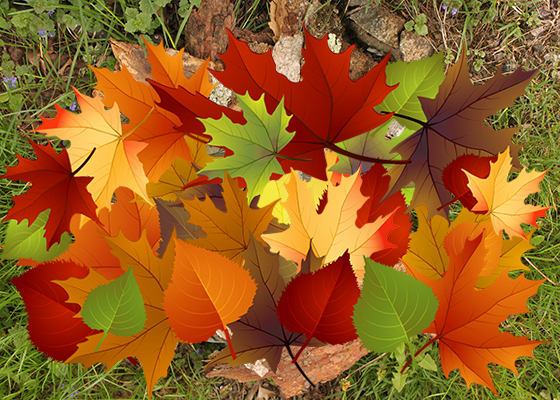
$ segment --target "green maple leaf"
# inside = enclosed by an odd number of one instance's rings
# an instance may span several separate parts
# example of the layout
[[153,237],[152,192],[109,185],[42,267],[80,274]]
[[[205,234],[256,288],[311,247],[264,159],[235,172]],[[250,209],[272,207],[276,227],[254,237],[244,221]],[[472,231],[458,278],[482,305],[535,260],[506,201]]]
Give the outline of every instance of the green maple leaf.
[[62,233],[60,243],[54,243],[47,252],[47,241],[45,237],[45,228],[50,212],[50,208],[40,213],[33,223],[30,226],[27,220],[23,220],[19,223],[15,220],[9,220],[3,252],[0,259],[32,259],[38,262],[42,262],[51,261],[67,250],[71,242],[71,236],[66,232]]
[[[399,61],[386,66],[387,84],[391,86],[398,84],[397,88],[390,92],[376,109],[380,111],[399,113],[424,122],[426,119],[419,98],[421,97],[433,99],[437,95],[439,88],[445,77],[443,66],[443,53],[439,53],[427,58],[408,63]],[[336,145],[355,154],[386,159],[401,159],[400,154],[389,154],[390,150],[403,141],[421,127],[416,122],[399,117],[394,117],[382,125],[363,135],[357,136]],[[338,154],[339,160],[330,170],[336,172],[348,174],[354,174],[362,164],[362,173],[368,171],[373,163],[366,163]],[[406,128],[401,135],[390,140],[384,138],[393,119]]]
[[287,131],[286,129],[291,118],[284,109],[284,100],[282,99],[272,115],[268,114],[264,101],[264,94],[256,101],[251,98],[248,93],[244,95],[237,95],[247,123],[243,125],[234,123],[224,115],[217,120],[211,118],[200,119],[206,129],[205,133],[212,136],[212,146],[226,146],[233,151],[234,155],[221,159],[215,159],[197,174],[205,174],[210,179],[217,177],[224,179],[224,173],[226,169],[231,177],[243,177],[247,184],[247,199],[250,205],[253,198],[261,193],[273,173],[284,174],[282,167],[276,157],[284,157],[278,153],[291,141],[295,134]]
[[84,321],[90,328],[95,329],[103,330],[105,334],[97,346],[96,351],[106,337],[109,332],[115,335],[122,336],[131,336],[143,331],[146,320],[146,316],[143,298],[138,285],[134,277],[132,268],[129,268],[123,275],[105,285],[98,286],[91,291],[85,301],[81,314]]
[[434,320],[438,305],[438,301],[430,288],[411,276],[373,261],[369,258],[364,257],[366,263],[363,289],[354,309],[354,324],[358,335],[367,349],[376,352],[391,352],[400,344],[408,341],[409,337],[421,333]]

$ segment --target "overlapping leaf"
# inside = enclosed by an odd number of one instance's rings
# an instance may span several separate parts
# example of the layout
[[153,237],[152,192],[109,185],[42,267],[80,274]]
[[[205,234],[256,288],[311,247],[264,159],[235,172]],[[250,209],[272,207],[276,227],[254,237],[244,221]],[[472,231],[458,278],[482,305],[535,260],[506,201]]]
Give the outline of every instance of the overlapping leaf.
[[502,229],[510,236],[518,236],[526,239],[520,225],[524,223],[537,226],[536,219],[540,217],[544,217],[546,212],[551,207],[543,207],[523,204],[529,194],[540,191],[538,187],[546,172],[539,173],[535,171],[529,172],[523,169],[515,180],[508,183],[507,179],[511,165],[511,159],[508,148],[505,152],[500,153],[496,162],[491,163],[490,173],[487,178],[482,179],[469,173],[465,172],[469,181],[468,186],[477,202],[472,211],[485,212],[489,215],[496,234],[501,234]]
[[56,105],[57,117],[53,119],[42,119],[42,124],[36,131],[44,133],[48,136],[55,136],[63,140],[68,140],[72,143],[68,152],[73,169],[80,167],[95,147],[95,152],[91,158],[80,171],[80,175],[94,176],[88,188],[96,204],[101,208],[110,206],[113,193],[120,186],[127,187],[150,202],[146,192],[146,185],[148,181],[138,155],[148,144],[140,142],[127,140],[127,134],[123,133],[118,103],[110,109],[105,111],[104,105],[98,97],[88,97],[74,89],[82,113],[75,114]]
[[23,299],[28,316],[28,330],[31,341],[41,351],[53,359],[59,361],[65,361],[78,349],[77,345],[85,340],[87,336],[100,332],[89,327],[79,318],[73,318],[80,310],[80,306],[69,300],[68,292],[53,281],[58,280],[65,280],[71,278],[83,279],[89,274],[88,269],[71,262],[58,261],[56,262],[43,263],[12,280]]
[[[105,333],[88,336],[87,341],[79,344],[78,349],[66,362],[82,363],[86,368],[98,362],[104,363],[109,371],[119,361],[127,357],[136,357],[142,365],[146,379],[148,398],[152,397],[152,391],[159,378],[166,376],[168,367],[175,354],[175,348],[179,340],[173,333],[162,305],[165,290],[171,281],[175,252],[173,243],[168,246],[163,258],[157,258],[148,243],[145,231],[137,242],[131,242],[121,233],[118,237],[106,239],[111,246],[113,254],[120,260],[123,272],[131,268],[143,298],[146,312],[146,321],[143,331],[129,337],[122,337],[109,333],[97,350],[97,346]],[[89,292],[98,286],[109,282],[94,270],[90,269],[89,275],[84,279],[69,279],[65,281],[57,281],[69,293],[70,301],[83,306]]]
[[438,308],[438,302],[430,289],[412,277],[394,269],[380,264],[366,258],[364,285],[357,303],[354,308],[353,322],[357,333],[364,344],[368,349],[379,353],[392,351],[400,344],[408,341],[410,337],[420,334],[433,320]]
[[[246,44],[238,40],[229,31],[229,44],[227,52],[219,56],[227,66],[223,72],[212,72],[220,82],[238,94],[248,93],[253,99],[260,99],[264,92],[268,114],[272,113],[283,98],[286,110],[293,115],[287,130],[296,134],[281,152],[286,157],[279,160],[286,174],[293,168],[322,180],[326,180],[323,150],[327,143],[332,144],[354,137],[370,130],[388,120],[391,116],[378,114],[374,109],[393,88],[385,84],[385,67],[388,61],[388,57],[355,83],[348,77],[350,58],[353,46],[341,54],[335,54],[329,49],[326,37],[319,41],[306,32],[303,54],[305,61],[301,71],[302,82],[291,82],[283,75],[277,72],[270,52],[263,54],[254,54]],[[175,90],[161,85],[153,84],[162,100],[161,106],[174,112],[181,117],[184,126],[188,126],[200,133],[200,126],[193,126],[192,119],[196,117],[209,118],[209,112],[219,115],[219,109],[210,102],[206,102],[198,96],[189,96],[185,90]],[[240,114],[231,119],[240,122]]]

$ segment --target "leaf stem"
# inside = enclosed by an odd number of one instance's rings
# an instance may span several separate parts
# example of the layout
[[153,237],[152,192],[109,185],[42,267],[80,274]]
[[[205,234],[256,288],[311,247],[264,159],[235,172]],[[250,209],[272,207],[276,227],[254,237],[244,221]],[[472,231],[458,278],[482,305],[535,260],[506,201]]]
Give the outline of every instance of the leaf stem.
[[[393,113],[393,116],[408,120],[422,126],[422,127],[426,128],[428,127],[428,123],[409,116],[397,113]],[[388,114],[392,112],[382,111],[379,113],[384,114]]]
[[301,367],[295,359],[290,347],[291,346],[287,343],[285,343],[285,346],[289,354],[293,361],[292,361],[295,365],[304,378],[309,382],[312,387],[316,387],[316,386],[305,373],[302,369]]
[[96,147],[95,146],[84,162],[74,171],[73,171],[72,175],[75,176],[88,162],[91,158],[95,152],[96,151]]
[[224,330],[228,345],[232,357],[234,361],[237,357],[234,350],[231,342],[231,338],[227,326],[224,326]]
[[327,142],[320,138],[318,138],[322,143],[326,147],[334,151],[335,152],[357,160],[362,161],[373,163],[392,164],[407,164],[411,163],[411,160],[389,160],[369,157],[362,155],[352,153],[339,147],[334,144]]
[[289,355],[292,359],[293,362],[303,377],[309,382],[312,387],[316,387],[316,386],[305,373],[295,359],[290,347],[290,345],[286,337],[286,332],[285,334],[284,326],[282,326],[282,332],[284,339],[284,343]]
[[443,208],[450,205],[452,203],[458,200],[462,197],[468,193],[470,192],[468,191],[465,192],[459,196],[455,197],[451,200],[445,204],[437,208],[437,211],[439,211]]
[[431,339],[423,346],[417,351],[414,353],[414,357],[411,357],[403,367],[400,373],[403,374],[406,369],[411,363],[413,359],[414,358],[418,356],[424,350],[430,345],[438,339],[438,336],[436,335]]
[[100,346],[107,336],[109,332],[110,331],[105,331],[105,333],[103,337],[102,337],[95,350],[93,351],[96,352],[97,352]]

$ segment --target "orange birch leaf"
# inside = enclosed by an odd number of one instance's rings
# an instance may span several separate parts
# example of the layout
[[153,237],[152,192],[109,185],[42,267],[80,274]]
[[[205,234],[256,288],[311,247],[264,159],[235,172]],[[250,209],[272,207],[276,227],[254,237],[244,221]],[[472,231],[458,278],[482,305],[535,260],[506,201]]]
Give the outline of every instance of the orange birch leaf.
[[203,248],[175,239],[176,251],[176,260],[171,282],[164,294],[163,305],[174,333],[184,342],[191,343],[206,341],[219,329],[224,331],[228,337],[228,343],[233,359],[237,358],[231,343],[226,325],[236,321],[251,307],[256,291],[256,285],[247,270],[227,258]]

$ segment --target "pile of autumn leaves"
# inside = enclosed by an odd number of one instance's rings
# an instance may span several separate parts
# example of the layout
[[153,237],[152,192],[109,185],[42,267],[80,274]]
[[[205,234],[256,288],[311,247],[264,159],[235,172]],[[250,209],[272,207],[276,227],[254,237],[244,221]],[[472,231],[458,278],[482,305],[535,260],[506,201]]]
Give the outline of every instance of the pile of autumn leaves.
[[[45,120],[36,131],[70,141],[70,147],[58,153],[50,146],[32,144],[37,160],[22,159],[2,177],[32,183],[26,194],[14,197],[3,255],[34,267],[13,280],[27,307],[30,339],[43,352],[55,360],[85,364],[105,363],[108,369],[127,356],[137,358],[144,369],[149,397],[158,379],[165,376],[178,342],[204,342],[218,330],[225,331],[229,345],[211,362],[238,365],[264,359],[276,371],[283,348],[299,345],[294,361],[307,346],[344,343],[359,337],[370,351],[388,352],[418,333],[431,333],[439,343],[443,373],[459,368],[468,385],[474,381],[496,391],[486,366],[493,361],[514,371],[516,358],[530,355],[539,343],[498,331],[499,324],[510,315],[527,312],[526,302],[542,282],[509,278],[508,271],[526,269],[520,258],[531,247],[519,223],[534,224],[548,209],[524,204],[527,195],[536,191],[545,173],[525,172],[507,183],[513,157],[516,166],[518,147],[509,143],[515,129],[496,132],[483,120],[519,95],[533,74],[520,71],[476,87],[469,83],[465,57],[444,76],[441,54],[412,64],[382,62],[356,83],[347,78],[350,50],[337,56],[328,49],[327,41],[306,36],[302,81],[295,84],[276,72],[270,54],[256,55],[230,34],[230,47],[222,57],[227,69],[214,75],[238,94],[241,112],[217,105],[206,99],[211,91],[206,62],[190,80],[183,75],[182,54],[170,58],[160,46],[147,45],[152,68],[150,84],[135,81],[126,69],[116,73],[94,68],[103,97],[89,97],[76,92],[81,114],[59,109],[55,119]],[[413,234],[401,189],[411,181],[416,185],[410,205],[418,213],[419,229]],[[386,142],[384,135],[392,117],[408,128],[401,137]],[[465,207],[453,222],[448,223],[448,202],[459,199]],[[223,158],[210,157],[205,149],[208,139],[227,150]],[[387,169],[370,159],[412,160]],[[389,268],[401,259],[410,274]],[[309,183],[300,179],[293,168],[313,176]],[[378,113],[374,107],[410,118]],[[130,122],[121,124],[121,111]]]

